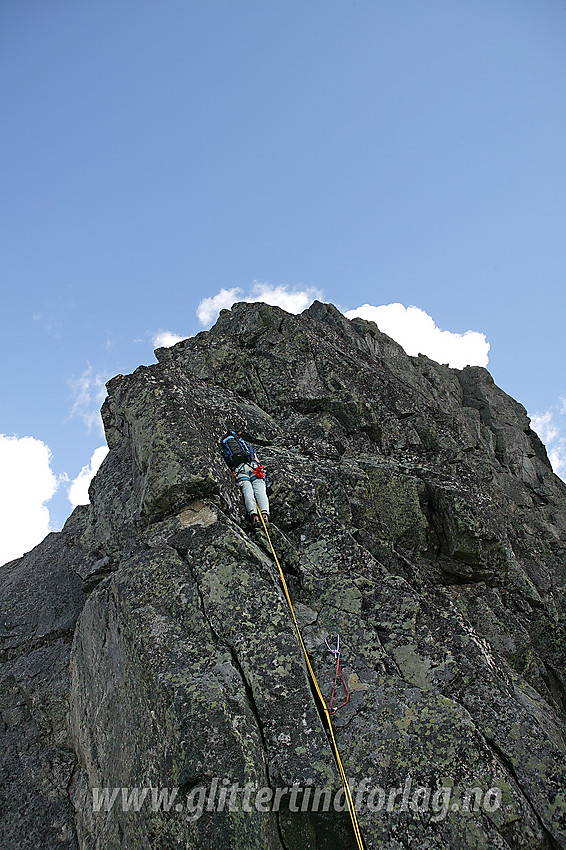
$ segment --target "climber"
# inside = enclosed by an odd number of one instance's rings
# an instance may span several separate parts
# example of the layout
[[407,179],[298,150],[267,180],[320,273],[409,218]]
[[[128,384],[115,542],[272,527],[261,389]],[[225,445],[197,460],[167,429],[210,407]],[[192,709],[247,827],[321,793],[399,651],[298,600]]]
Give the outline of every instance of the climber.
[[269,514],[269,503],[266,491],[265,472],[253,446],[238,435],[233,431],[228,431],[220,441],[220,450],[228,466],[235,476],[243,497],[246,509],[254,530],[263,527],[257,512],[258,506],[266,525],[268,524]]

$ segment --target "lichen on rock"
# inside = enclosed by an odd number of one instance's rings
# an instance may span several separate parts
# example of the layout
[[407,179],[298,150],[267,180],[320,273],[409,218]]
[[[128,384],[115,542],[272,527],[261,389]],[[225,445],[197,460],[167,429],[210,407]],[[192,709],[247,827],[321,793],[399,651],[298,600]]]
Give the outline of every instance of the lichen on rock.
[[[340,661],[350,696],[332,722],[367,850],[566,847],[565,673],[566,485],[556,477],[521,405],[497,388],[485,368],[450,369],[422,356],[410,357],[370,321],[345,319],[334,306],[316,303],[297,317],[265,304],[236,304],[208,331],[156,352],[159,363],[113,379],[102,412],[110,451],[90,488],[90,506],[76,510],[63,531],[0,571],[2,735],[6,801],[25,791],[26,810],[9,803],[0,815],[0,844],[4,847],[150,849],[347,850],[356,846],[342,794],[323,709],[312,688],[266,536],[249,534],[236,482],[218,453],[218,439],[230,427],[255,444],[272,482],[270,535],[285,574],[309,656],[327,702],[334,687],[335,661],[326,644],[340,636]],[[118,789],[115,804],[95,806],[102,789]],[[173,792],[169,807],[150,805],[153,798]],[[261,803],[280,792],[279,806]],[[130,795],[146,790],[139,806]]]

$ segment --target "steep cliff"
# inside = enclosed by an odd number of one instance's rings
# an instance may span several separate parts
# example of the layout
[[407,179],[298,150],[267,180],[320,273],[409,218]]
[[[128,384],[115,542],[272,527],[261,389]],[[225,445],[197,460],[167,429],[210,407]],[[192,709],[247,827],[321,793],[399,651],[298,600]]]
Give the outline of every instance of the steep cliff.
[[313,693],[265,534],[250,534],[233,477],[218,454],[218,438],[231,427],[255,444],[272,482],[270,534],[283,566],[306,645],[326,700],[332,691],[336,662],[325,644],[340,635],[341,660],[351,699],[333,718],[338,745],[352,789],[365,846],[369,848],[566,848],[565,671],[566,485],[551,472],[545,449],[530,427],[524,408],[498,388],[485,368],[454,370],[421,356],[414,359],[370,322],[343,317],[333,306],[316,302],[299,317],[263,304],[237,304],[209,331],[157,352],[158,364],[112,379],[102,412],[110,451],[90,488],[91,506],[76,509],[63,530],[0,571],[2,786],[1,847],[140,849],[347,850],[356,846],[322,712]]

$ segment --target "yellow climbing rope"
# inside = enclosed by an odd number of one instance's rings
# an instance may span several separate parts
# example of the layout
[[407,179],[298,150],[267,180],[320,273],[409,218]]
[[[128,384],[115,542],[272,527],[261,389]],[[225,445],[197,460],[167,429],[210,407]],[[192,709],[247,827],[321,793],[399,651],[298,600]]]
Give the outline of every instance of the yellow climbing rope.
[[330,712],[319,686],[297,621],[285,578],[274,548],[263,516],[258,505],[258,514],[260,518],[274,559],[278,569],[284,592],[293,620],[311,680],[326,714],[334,756],[339,770],[347,801],[350,815],[359,850],[364,850],[364,846],[351,793],[338,749],[331,720]]

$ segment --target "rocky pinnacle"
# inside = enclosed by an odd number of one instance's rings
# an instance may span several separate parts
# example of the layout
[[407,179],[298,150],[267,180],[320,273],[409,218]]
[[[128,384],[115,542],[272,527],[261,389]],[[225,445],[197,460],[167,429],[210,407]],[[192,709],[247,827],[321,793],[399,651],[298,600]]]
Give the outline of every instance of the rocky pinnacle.
[[321,705],[313,691],[265,535],[250,533],[234,477],[218,454],[218,439],[231,428],[255,445],[271,483],[271,531],[308,651],[326,700],[332,692],[336,658],[328,649],[340,634],[340,660],[351,698],[332,718],[366,850],[500,850],[566,848],[565,672],[566,486],[554,472],[522,406],[498,388],[485,368],[450,369],[423,356],[411,357],[372,322],[346,319],[334,306],[316,302],[299,316],[261,303],[240,303],[222,312],[213,329],[156,352],[158,363],[111,379],[102,413],[110,451],[90,487],[90,505],[76,508],[61,532],[51,534],[29,554],[0,568],[0,843],[3,850],[173,850],[353,850],[356,845]]

